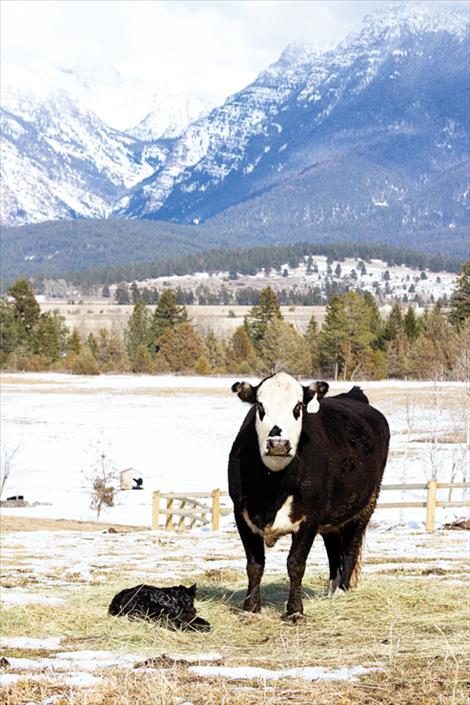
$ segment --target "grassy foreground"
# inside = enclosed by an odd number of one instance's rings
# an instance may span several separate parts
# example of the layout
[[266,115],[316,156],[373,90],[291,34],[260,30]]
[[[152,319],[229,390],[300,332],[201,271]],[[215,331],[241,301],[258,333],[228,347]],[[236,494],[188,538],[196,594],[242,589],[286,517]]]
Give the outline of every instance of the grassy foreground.
[[[63,685],[57,673],[47,681],[24,680],[0,689],[0,702],[9,705],[41,704],[54,695],[54,705],[174,705],[191,702],[195,705],[254,705],[282,703],[333,705],[412,705],[464,704],[468,702],[468,655],[469,619],[468,594],[464,586],[448,582],[431,575],[419,580],[379,575],[364,576],[357,591],[332,599],[326,596],[324,578],[305,579],[305,602],[306,622],[298,626],[287,625],[280,620],[287,591],[287,581],[277,575],[266,575],[263,584],[264,609],[260,615],[248,615],[238,609],[244,590],[244,577],[233,571],[215,570],[205,572],[198,580],[198,613],[213,625],[209,634],[174,632],[153,624],[109,617],[106,612],[110,599],[120,587],[118,583],[91,587],[73,586],[60,606],[18,605],[4,609],[1,632],[6,636],[63,636],[63,650],[108,650],[136,653],[136,663],[145,658],[177,653],[181,660],[163,659],[154,663],[158,670],[144,671],[140,668],[103,670],[93,672],[104,680],[90,689]],[[219,677],[198,677],[189,671],[185,656],[217,651],[224,666],[256,666],[274,669],[308,666],[338,667],[360,665],[377,669],[351,682],[325,681],[312,682],[289,678],[273,681],[232,681]],[[13,657],[49,656],[47,652],[7,648],[2,655]]]

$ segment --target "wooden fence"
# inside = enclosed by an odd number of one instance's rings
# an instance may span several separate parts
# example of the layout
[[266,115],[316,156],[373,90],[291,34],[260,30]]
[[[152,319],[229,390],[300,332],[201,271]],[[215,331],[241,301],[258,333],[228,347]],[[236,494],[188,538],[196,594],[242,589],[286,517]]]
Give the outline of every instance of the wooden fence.
[[[164,528],[168,530],[180,530],[192,529],[197,525],[204,526],[210,523],[213,531],[218,530],[220,525],[220,517],[232,514],[232,506],[224,506],[222,499],[228,498],[228,493],[215,489],[209,492],[165,493],[158,491],[153,492],[152,507],[152,529]],[[406,491],[417,490],[426,491],[426,501],[378,502],[377,509],[391,509],[426,508],[426,531],[431,532],[435,531],[435,515],[437,507],[470,507],[469,500],[451,500],[451,493],[453,489],[470,489],[470,482],[456,483],[442,483],[432,480],[424,484],[390,484],[382,485],[381,492],[388,491]],[[448,499],[438,500],[438,491],[442,489],[449,489]],[[160,527],[160,516],[165,518],[164,525]],[[162,507],[162,501],[167,503]]]

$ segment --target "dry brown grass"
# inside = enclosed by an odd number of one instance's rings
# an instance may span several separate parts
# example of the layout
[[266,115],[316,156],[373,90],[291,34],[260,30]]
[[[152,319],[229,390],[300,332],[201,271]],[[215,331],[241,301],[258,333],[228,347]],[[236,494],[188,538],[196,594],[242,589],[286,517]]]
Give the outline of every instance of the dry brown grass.
[[117,531],[142,531],[146,527],[140,527],[125,525],[95,522],[60,519],[34,518],[6,516],[0,516],[0,531],[5,532],[28,531],[108,531],[113,528]]
[[[214,627],[209,634],[173,632],[155,624],[108,617],[105,610],[113,594],[121,585],[76,588],[62,606],[27,605],[5,610],[3,628],[4,635],[44,636],[63,635],[65,650],[97,649],[135,653],[136,661],[175,652],[183,658],[195,653],[218,652],[225,666],[257,666],[275,669],[309,666],[337,667],[359,665],[378,668],[353,682],[310,682],[289,678],[273,681],[231,681],[220,678],[199,678],[187,670],[187,665],[163,661],[164,668],[150,672],[114,669],[99,672],[104,682],[92,688],[64,687],[60,682],[60,674],[47,681],[23,681],[4,689],[0,697],[6,705],[23,705],[42,702],[51,695],[60,695],[59,705],[174,705],[185,700],[198,705],[254,705],[283,703],[330,705],[346,704],[423,705],[463,705],[468,694],[465,682],[469,610],[464,586],[443,583],[430,576],[428,580],[415,581],[383,576],[365,576],[358,590],[337,599],[327,599],[324,578],[306,579],[306,623],[292,627],[279,620],[286,596],[286,581],[275,575],[266,575],[263,592],[264,608],[260,615],[247,615],[238,609],[244,590],[244,577],[233,571],[207,572],[199,577],[198,610]],[[6,650],[5,656],[19,655],[21,650]],[[27,654],[43,655],[42,651]]]

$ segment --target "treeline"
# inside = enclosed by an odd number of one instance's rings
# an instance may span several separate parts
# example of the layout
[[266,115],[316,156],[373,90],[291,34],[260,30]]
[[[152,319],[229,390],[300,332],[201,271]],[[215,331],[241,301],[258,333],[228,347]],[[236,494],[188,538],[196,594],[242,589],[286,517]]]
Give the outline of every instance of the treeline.
[[266,245],[257,247],[228,249],[220,248],[159,261],[100,268],[65,274],[63,278],[80,286],[89,287],[99,284],[110,284],[126,281],[140,281],[164,276],[193,274],[197,272],[205,272],[212,273],[226,271],[234,278],[237,274],[252,275],[261,270],[280,269],[282,265],[287,263],[290,267],[297,267],[299,263],[309,256],[325,256],[331,261],[340,261],[352,257],[365,260],[380,259],[387,262],[388,266],[404,264],[421,270],[458,272],[462,264],[461,260],[437,254],[428,254],[402,248],[397,248],[382,244],[340,243],[334,244],[301,242],[287,245]]
[[91,334],[85,339],[67,329],[61,316],[56,313],[42,313],[27,282],[19,279],[0,302],[1,343],[0,360],[2,368],[33,371],[51,369],[81,374],[98,374],[102,372],[229,374],[262,376],[276,368],[298,376],[352,379],[357,378],[380,379],[389,376],[397,378],[470,378],[470,262],[467,262],[457,282],[446,313],[439,303],[418,318],[411,306],[404,310],[396,303],[385,320],[381,319],[374,297],[368,292],[350,291],[332,296],[327,307],[325,321],[320,331],[313,316],[304,335],[283,319],[276,293],[269,287],[262,290],[257,301],[228,341],[220,340],[212,332],[204,336],[189,322],[185,306],[179,305],[174,290],[164,289],[152,314],[142,297],[137,300],[123,335],[103,329],[96,336]]

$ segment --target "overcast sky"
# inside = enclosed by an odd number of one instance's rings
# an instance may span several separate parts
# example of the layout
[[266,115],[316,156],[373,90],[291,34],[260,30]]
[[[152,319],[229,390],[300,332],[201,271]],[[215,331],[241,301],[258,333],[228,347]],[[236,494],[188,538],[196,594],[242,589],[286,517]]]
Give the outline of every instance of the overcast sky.
[[148,79],[158,86],[167,85],[174,92],[206,93],[222,98],[246,86],[263,69],[278,58],[285,46],[293,42],[332,46],[359,24],[365,15],[391,3],[379,0],[222,0],[68,0],[1,0],[1,45],[2,59],[31,65],[76,66],[114,65],[123,73]]

